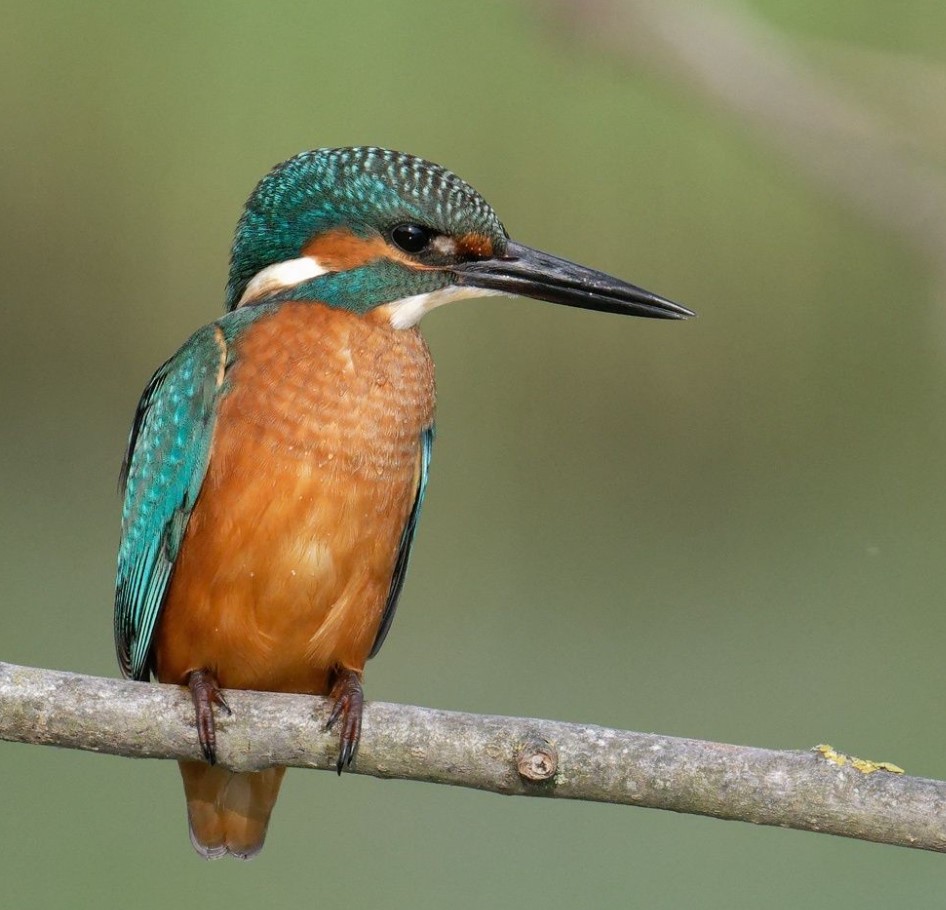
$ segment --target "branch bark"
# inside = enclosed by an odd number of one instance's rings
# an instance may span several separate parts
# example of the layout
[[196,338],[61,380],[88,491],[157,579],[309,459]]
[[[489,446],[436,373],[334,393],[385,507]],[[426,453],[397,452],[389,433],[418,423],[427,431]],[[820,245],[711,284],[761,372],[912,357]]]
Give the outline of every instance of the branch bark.
[[[946,783],[880,771],[866,774],[847,763],[840,765],[816,751],[776,751],[544,720],[478,715],[375,702],[365,705],[363,735],[353,773],[462,786],[510,795],[528,795],[626,804],[813,831],[946,853]],[[200,759],[190,698],[180,687],[99,678],[0,663],[0,740],[65,747],[139,758]],[[333,770],[337,753],[337,737],[323,730],[328,704],[325,698],[230,690],[226,696],[234,714],[218,718],[218,756],[221,764],[239,772],[277,765]]]

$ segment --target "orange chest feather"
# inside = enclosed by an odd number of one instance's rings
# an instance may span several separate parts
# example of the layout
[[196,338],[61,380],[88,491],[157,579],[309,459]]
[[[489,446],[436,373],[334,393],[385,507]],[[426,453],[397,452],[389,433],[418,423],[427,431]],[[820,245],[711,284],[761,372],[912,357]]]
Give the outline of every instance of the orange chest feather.
[[432,423],[434,402],[433,369],[426,346],[417,330],[397,331],[379,321],[312,304],[290,303],[251,326],[237,342],[219,410],[207,474],[187,529],[158,632],[156,649],[159,677],[171,681],[202,665],[215,670],[222,685],[321,692],[326,670],[337,663],[361,669],[380,623],[403,530],[417,491],[421,431]]

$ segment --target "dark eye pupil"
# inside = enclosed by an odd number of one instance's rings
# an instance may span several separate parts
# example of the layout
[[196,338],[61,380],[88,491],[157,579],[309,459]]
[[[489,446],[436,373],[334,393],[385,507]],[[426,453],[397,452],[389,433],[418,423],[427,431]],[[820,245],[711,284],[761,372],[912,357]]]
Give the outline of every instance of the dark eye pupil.
[[431,232],[422,226],[414,224],[402,224],[394,228],[391,236],[396,245],[407,253],[418,253],[425,249],[431,238]]

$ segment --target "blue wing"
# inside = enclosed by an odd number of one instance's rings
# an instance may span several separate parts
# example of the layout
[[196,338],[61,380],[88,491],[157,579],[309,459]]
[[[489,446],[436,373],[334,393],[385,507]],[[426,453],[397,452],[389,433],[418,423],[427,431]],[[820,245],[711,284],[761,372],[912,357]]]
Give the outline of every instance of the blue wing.
[[206,472],[218,402],[227,356],[227,346],[222,330],[213,323],[199,330],[153,377],[139,402],[122,471],[124,501],[116,586],[114,625],[116,650],[123,675],[141,680],[149,677],[149,657],[154,632],[186,526]]
[[435,433],[434,427],[430,426],[422,432],[421,443],[420,468],[416,496],[401,538],[394,571],[386,604],[380,627],[368,658],[375,656],[382,646],[391,626],[406,575],[413,540],[425,494],[428,478],[432,447]]

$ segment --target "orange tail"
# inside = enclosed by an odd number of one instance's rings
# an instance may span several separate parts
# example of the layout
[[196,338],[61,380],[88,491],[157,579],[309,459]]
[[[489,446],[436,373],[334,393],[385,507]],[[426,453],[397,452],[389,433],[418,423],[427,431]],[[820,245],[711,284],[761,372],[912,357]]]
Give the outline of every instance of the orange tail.
[[196,850],[206,859],[215,859],[227,854],[246,860],[252,858],[262,849],[270,816],[286,769],[282,767],[269,768],[258,772],[237,773],[201,762],[179,761],[186,796],[191,842]]

